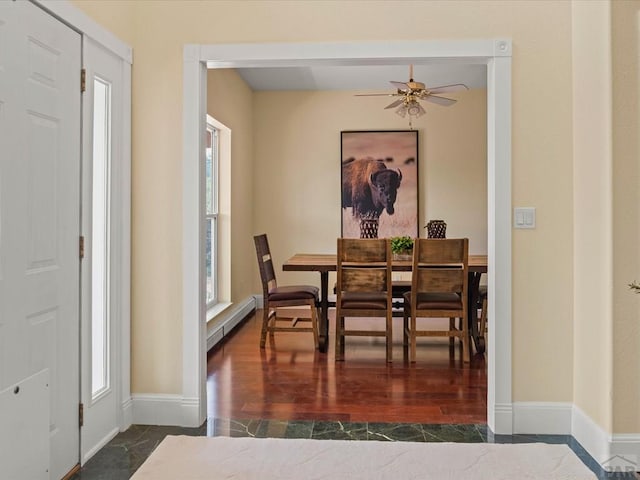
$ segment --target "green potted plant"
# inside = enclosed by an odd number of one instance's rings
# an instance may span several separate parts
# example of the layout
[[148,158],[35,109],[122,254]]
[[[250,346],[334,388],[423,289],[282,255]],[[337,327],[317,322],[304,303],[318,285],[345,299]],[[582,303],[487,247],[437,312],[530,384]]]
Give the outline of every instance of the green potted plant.
[[394,259],[399,260],[411,260],[412,256],[413,244],[413,239],[408,236],[400,236],[396,237],[391,237],[391,248]]

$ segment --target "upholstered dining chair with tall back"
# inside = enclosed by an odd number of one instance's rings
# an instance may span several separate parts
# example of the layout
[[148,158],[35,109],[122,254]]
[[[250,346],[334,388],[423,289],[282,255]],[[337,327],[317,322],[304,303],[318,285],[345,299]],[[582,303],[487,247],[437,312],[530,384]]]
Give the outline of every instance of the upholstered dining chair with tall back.
[[[386,341],[386,362],[392,362],[392,288],[391,273],[392,269],[390,239],[367,239],[337,238],[336,333],[335,358],[337,362],[344,360],[345,344],[345,336],[384,336]],[[380,317],[385,319],[385,330],[349,329],[345,327],[345,317]]]
[[[319,287],[308,285],[296,285],[278,286],[268,241],[266,233],[254,237],[257,256],[263,291],[263,320],[260,343],[260,349],[265,347],[267,332],[271,335],[275,332],[312,332],[316,349],[319,345],[318,332],[318,316],[317,307],[319,300]],[[278,317],[277,312],[278,307],[303,307],[307,305],[310,309],[311,327],[296,327],[297,319]],[[290,322],[290,327],[278,326],[276,322],[285,322]]]
[[[420,238],[414,242],[411,291],[405,294],[404,303],[404,345],[408,344],[410,362],[416,362],[416,337],[448,337],[453,341],[456,337],[462,342],[464,362],[470,362],[470,340],[467,317],[468,299],[468,238],[450,239],[428,239]],[[448,318],[449,326],[448,330],[430,330],[418,329],[417,318]],[[459,327],[455,327],[455,319],[459,319]]]

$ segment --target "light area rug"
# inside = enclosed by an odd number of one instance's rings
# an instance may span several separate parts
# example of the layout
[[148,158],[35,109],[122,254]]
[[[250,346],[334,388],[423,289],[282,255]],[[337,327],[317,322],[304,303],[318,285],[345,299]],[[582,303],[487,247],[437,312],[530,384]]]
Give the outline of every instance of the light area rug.
[[498,480],[502,479],[593,480],[597,477],[588,469],[568,446],[544,444],[429,443],[330,440],[167,436],[133,476],[131,480],[194,480],[215,479],[262,480],[281,479],[302,480],[325,479],[337,480],[372,479],[433,479]]

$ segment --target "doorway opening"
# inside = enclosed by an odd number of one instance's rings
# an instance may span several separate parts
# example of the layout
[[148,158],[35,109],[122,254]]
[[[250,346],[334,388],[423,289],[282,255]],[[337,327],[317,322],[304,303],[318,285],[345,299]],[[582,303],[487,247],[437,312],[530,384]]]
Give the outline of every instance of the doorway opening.
[[202,135],[206,100],[206,68],[309,66],[321,64],[348,65],[378,64],[382,62],[408,63],[453,62],[487,65],[487,77],[488,257],[489,325],[493,337],[488,350],[488,379],[487,424],[496,433],[512,434],[511,373],[511,99],[511,43],[507,39],[473,41],[441,41],[376,43],[338,44],[305,44],[304,50],[295,44],[187,45],[184,54],[184,97],[183,244],[184,249],[183,264],[183,397],[197,400],[185,418],[191,419],[190,425],[199,425],[206,416],[206,356],[204,318],[198,264],[190,250],[199,251],[198,234],[198,192],[193,185],[198,185],[200,158],[203,147]]

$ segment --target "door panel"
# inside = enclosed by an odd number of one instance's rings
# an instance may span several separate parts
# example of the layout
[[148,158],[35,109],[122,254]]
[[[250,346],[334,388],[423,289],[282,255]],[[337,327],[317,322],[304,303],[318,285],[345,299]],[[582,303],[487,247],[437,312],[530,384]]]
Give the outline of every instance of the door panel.
[[42,406],[42,399],[49,397],[49,383],[48,370],[44,369],[30,377],[0,392],[0,412],[11,412],[2,418],[2,425],[11,435],[0,435],[0,465],[2,465],[2,478],[9,480],[27,479],[32,480],[49,480],[49,412],[48,405]]
[[[50,479],[62,478],[79,460],[79,267],[78,242],[79,233],[80,131],[80,70],[81,36],[28,1],[0,2],[0,158],[0,392],[48,369]],[[20,413],[9,410],[0,414],[3,422]],[[6,432],[0,427],[1,435],[14,435],[19,432]],[[17,445],[8,443],[9,449],[19,449]],[[19,457],[17,450],[11,457],[16,461]]]

